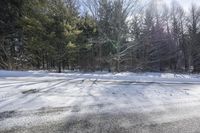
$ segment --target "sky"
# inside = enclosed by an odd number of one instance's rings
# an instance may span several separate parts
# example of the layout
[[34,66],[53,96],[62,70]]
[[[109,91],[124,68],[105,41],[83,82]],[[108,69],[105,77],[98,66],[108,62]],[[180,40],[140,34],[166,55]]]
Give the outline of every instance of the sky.
[[157,0],[160,1],[162,3],[163,2],[168,3],[166,4],[170,5],[172,1],[177,1],[185,10],[189,10],[191,7],[191,5],[192,3],[198,6],[200,6],[200,0]]
[[[190,12],[189,11],[191,8],[192,3],[193,4],[200,7],[200,0],[157,0],[157,3],[158,1],[160,5],[164,4],[165,2],[169,7],[173,1],[177,1],[184,9],[186,12]],[[150,2],[150,0],[137,0],[142,3],[143,6],[144,4],[144,8],[146,4]],[[81,12],[84,12],[84,10],[82,7]]]

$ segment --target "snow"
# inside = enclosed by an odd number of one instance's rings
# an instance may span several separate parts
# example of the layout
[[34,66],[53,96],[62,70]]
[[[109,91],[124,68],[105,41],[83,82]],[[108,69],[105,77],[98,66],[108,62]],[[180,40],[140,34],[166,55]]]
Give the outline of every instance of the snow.
[[82,78],[93,79],[112,80],[123,80],[143,82],[168,82],[168,81],[177,83],[177,82],[198,83],[200,80],[200,76],[196,74],[182,74],[162,73],[133,73],[129,72],[117,73],[97,72],[93,73],[89,73],[71,72],[70,71],[67,73],[49,73],[46,71],[28,71],[24,72],[20,71],[8,71],[0,70],[0,77],[4,78],[13,77],[22,78],[26,78],[39,77],[45,79],[55,79],[56,76],[56,79],[61,78],[65,78],[63,79],[70,78]]
[[[186,75],[166,73],[128,73],[130,72],[112,74],[114,73],[85,73],[73,72],[57,74],[59,73],[50,73],[42,71],[30,71],[26,72],[12,71],[6,71],[0,70],[0,112],[9,111],[20,111],[35,110],[43,108],[54,108],[63,107],[70,108],[69,113],[77,112],[81,113],[96,112],[107,112],[134,111],[138,112],[143,111],[162,110],[166,110],[166,108],[173,106],[195,106],[200,105],[199,101],[200,99],[200,78],[196,75]],[[23,94],[24,91],[35,90],[37,90],[37,93]]]
[[[151,112],[151,120],[157,122],[167,122],[194,117],[200,117],[199,110],[200,112],[200,75],[192,74],[151,73],[132,73],[128,72],[120,73],[108,73],[104,72],[86,73],[75,72],[59,73],[50,73],[43,71],[29,71],[25,72],[15,71],[8,71],[0,70],[0,114],[7,111],[24,112],[21,114],[28,114],[20,117],[10,118],[1,121],[0,128],[19,126],[29,126],[31,121],[32,125],[51,121],[57,121],[73,115],[92,113],[100,114],[101,113],[116,113]],[[33,115],[41,111],[45,111],[51,111],[55,114]]]

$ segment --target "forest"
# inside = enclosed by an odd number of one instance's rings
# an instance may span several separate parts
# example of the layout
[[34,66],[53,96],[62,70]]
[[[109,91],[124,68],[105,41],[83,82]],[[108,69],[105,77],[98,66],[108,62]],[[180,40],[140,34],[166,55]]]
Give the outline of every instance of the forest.
[[124,71],[139,72],[149,71],[158,72],[167,72],[196,73],[200,72],[200,8],[195,3],[190,6],[189,10],[184,9],[178,2],[174,1],[170,5],[164,4],[159,4],[159,0],[150,0],[143,2],[140,0],[0,0],[0,69],[11,70],[55,70],[59,72],[66,70],[91,71],[99,71],[120,72]]

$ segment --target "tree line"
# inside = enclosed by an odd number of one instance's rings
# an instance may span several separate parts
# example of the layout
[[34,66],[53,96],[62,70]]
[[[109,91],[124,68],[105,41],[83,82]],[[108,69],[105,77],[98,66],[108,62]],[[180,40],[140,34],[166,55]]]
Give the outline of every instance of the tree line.
[[164,4],[160,5],[156,0],[150,0],[143,6],[139,0],[28,0],[0,0],[0,69],[15,70],[27,70],[31,69],[40,70],[56,70],[59,72],[66,69],[71,70],[94,71],[99,70],[114,71],[118,72],[123,71],[157,71],[180,72],[200,72],[200,8],[192,4],[188,12],[176,2],[172,2],[170,6]]

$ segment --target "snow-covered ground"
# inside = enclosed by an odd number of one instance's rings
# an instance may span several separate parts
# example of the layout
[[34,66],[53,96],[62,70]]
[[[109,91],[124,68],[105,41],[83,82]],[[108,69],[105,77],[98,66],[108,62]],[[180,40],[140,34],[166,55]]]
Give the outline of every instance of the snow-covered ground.
[[[0,71],[0,113],[11,112],[28,112],[46,111],[55,109],[60,110],[64,110],[64,115],[68,116],[76,114],[97,113],[117,113],[124,112],[122,113],[139,112],[167,112],[161,116],[163,117],[153,119],[158,122],[171,121],[196,116],[200,117],[199,110],[200,112],[200,79],[199,75],[188,75],[164,73],[128,73],[130,72],[116,74],[108,73],[71,73],[64,73],[60,74],[54,73],[49,73],[41,71],[20,72],[14,71]],[[0,128],[5,127],[6,123],[9,123],[11,118],[7,118],[1,115],[0,120],[3,124],[0,124]],[[61,118],[56,115],[56,119]],[[12,124],[8,125],[12,127]],[[53,119],[54,117],[48,118]]]
[[[185,75],[165,73],[166,74],[158,73],[143,73],[139,74],[133,73],[121,73],[117,74],[107,73],[66,73],[60,74],[35,71],[30,72],[4,71],[0,71],[0,112],[11,110],[28,110],[39,109],[45,107],[56,107],[79,106],[80,109],[83,106],[88,107],[92,105],[98,105],[105,104],[109,106],[106,110],[116,107],[118,108],[125,107],[131,109],[140,109],[147,106],[145,109],[151,109],[148,107],[157,107],[158,104],[180,103],[184,103],[188,100],[200,100],[200,79],[198,75]],[[32,93],[31,91],[37,91]]]

